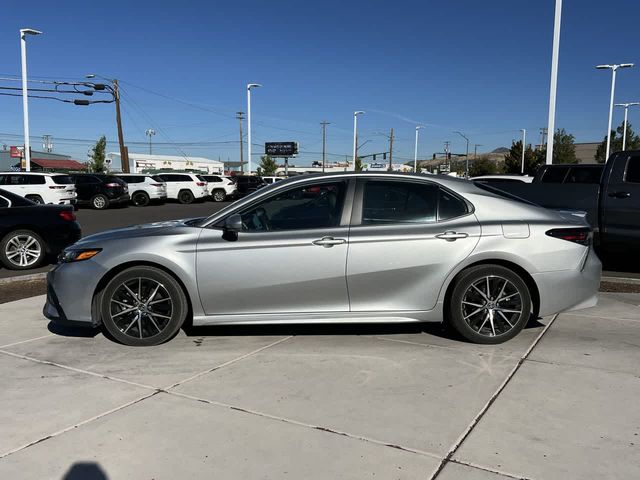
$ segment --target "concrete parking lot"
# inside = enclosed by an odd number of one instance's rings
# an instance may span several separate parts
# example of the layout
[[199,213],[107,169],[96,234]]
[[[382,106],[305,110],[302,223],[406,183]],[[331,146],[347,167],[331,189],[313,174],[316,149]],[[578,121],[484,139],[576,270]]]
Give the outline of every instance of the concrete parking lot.
[[111,342],[99,332],[52,328],[40,313],[43,296],[0,305],[0,369],[4,384],[0,392],[0,478],[42,479],[47,478],[118,479],[122,478],[327,479],[331,478],[476,479],[526,478],[531,479],[640,479],[640,294],[602,294],[598,307],[542,320],[505,345],[475,346],[451,337],[437,327],[379,325],[283,327],[216,327],[182,332],[168,344],[152,348],[129,348]]

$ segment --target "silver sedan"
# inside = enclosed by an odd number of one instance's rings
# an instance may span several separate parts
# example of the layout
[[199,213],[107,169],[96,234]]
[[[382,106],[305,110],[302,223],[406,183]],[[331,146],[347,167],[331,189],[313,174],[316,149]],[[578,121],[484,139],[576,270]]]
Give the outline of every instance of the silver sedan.
[[127,345],[142,346],[156,345],[171,339],[188,319],[194,326],[229,324],[358,322],[448,322],[463,338],[476,343],[500,343],[517,335],[530,319],[595,305],[602,267],[592,247],[592,232],[582,216],[544,209],[484,185],[449,177],[390,174],[345,173],[341,174],[303,176],[279,182],[247,197],[206,218],[134,226],[89,236],[68,248],[48,276],[48,295],[43,314],[52,321],[94,327],[102,324],[114,339]]

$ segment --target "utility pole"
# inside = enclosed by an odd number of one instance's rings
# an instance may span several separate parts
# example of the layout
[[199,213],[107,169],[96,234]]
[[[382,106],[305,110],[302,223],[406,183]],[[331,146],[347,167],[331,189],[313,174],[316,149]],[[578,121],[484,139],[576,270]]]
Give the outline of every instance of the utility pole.
[[393,150],[394,132],[393,128],[390,129],[389,144],[389,165],[388,170],[389,172],[393,171]]
[[328,122],[324,121],[320,123],[322,127],[322,171],[324,174],[325,170],[325,165],[326,143],[326,125],[331,124]]
[[120,153],[121,161],[121,168],[123,173],[130,173],[128,154],[125,148],[123,134],[121,118],[120,99],[119,86],[117,78],[112,80],[115,101],[116,107],[116,119]]
[[239,121],[240,143],[240,170],[242,174],[244,174],[243,151],[243,128],[244,112],[241,111],[237,112],[236,117]]
[[545,144],[545,141],[547,133],[547,128],[545,127],[541,127],[543,128],[540,128],[541,140],[540,147],[541,151]]
[[521,175],[524,175],[525,161],[526,141],[526,129],[520,129],[522,133],[522,145],[521,166]]
[[149,155],[152,155],[152,135],[153,137],[156,133],[154,129],[147,129],[145,132],[145,136],[146,134],[149,138]]
[[42,138],[43,138],[43,147],[44,151],[51,153],[53,149],[52,139],[52,136],[50,135],[45,134]]
[[474,147],[474,162],[477,158],[477,147],[482,146],[484,145],[480,144],[475,144]]

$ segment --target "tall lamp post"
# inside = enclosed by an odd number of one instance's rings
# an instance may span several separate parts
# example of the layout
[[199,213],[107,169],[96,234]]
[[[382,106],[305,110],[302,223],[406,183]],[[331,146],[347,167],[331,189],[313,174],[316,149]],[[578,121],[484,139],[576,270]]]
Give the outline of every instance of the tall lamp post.
[[625,107],[624,108],[624,113],[623,132],[623,136],[622,151],[626,150],[626,136],[627,130],[628,112],[628,108],[631,106],[635,106],[640,105],[640,102],[631,102],[629,103],[623,103],[615,104],[615,106]]
[[149,155],[152,155],[152,135],[153,137],[156,133],[154,129],[147,129],[145,132],[145,136],[146,134],[149,138]]
[[555,130],[555,121],[556,99],[557,83],[559,56],[559,49],[561,22],[562,4],[562,0],[556,0],[555,6],[554,29],[552,51],[552,58],[549,100],[548,123],[547,130],[551,136],[551,142],[547,141],[546,164],[552,164],[553,154],[553,137]]
[[353,170],[355,170],[356,166],[357,152],[358,148],[357,141],[357,120],[358,116],[365,113],[364,111],[355,111],[354,114],[354,118],[353,141]]
[[251,89],[261,87],[261,84],[253,83],[247,84],[247,158],[247,166],[248,164],[247,174],[250,175],[252,170],[252,150],[251,127]]
[[456,133],[466,140],[466,161],[465,178],[469,178],[469,139],[462,133],[458,131],[453,132]]
[[522,133],[522,146],[521,167],[521,175],[524,175],[525,156],[526,144],[526,129],[520,129]]
[[23,111],[24,133],[24,147],[25,169],[28,173],[31,167],[30,162],[29,124],[28,109],[27,69],[26,54],[26,35],[38,35],[43,32],[28,28],[20,29],[21,51],[22,83]]
[[620,69],[633,67],[635,65],[632,63],[627,63],[623,64],[619,64],[607,65],[609,64],[598,65],[594,68],[599,69],[610,69],[612,72],[611,90],[608,123],[606,152],[605,157],[605,163],[608,159],[610,154],[611,128],[612,128],[612,120],[614,101],[615,90],[616,74],[617,70]]
[[418,146],[419,130],[424,128],[426,127],[420,125],[415,127],[415,139],[414,160],[414,173],[418,172],[417,171],[417,164],[418,150]]

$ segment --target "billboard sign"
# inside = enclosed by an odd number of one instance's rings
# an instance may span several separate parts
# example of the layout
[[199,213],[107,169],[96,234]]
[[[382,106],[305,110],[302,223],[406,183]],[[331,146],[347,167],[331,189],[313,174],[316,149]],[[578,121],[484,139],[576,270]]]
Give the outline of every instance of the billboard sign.
[[10,146],[10,158],[20,158],[23,156],[24,148],[25,147],[17,146]]
[[297,142],[265,142],[265,154],[272,157],[292,157],[298,154],[298,146]]

